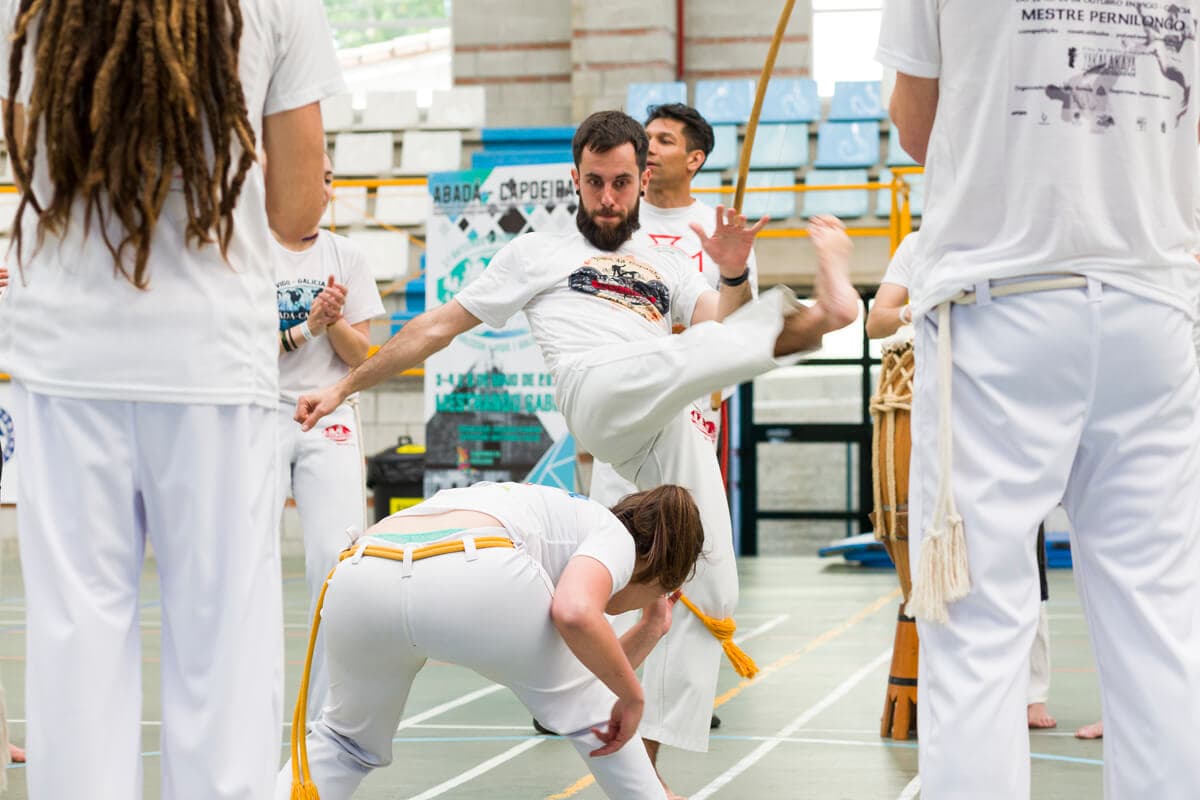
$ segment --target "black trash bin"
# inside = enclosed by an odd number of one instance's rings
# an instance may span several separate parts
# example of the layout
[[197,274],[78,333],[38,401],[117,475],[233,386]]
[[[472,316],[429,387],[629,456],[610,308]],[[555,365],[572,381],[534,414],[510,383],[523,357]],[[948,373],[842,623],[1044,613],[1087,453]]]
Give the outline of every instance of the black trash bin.
[[374,491],[374,506],[376,522],[396,512],[420,503],[423,498],[423,485],[425,461],[425,446],[413,444],[410,437],[404,436],[398,439],[397,446],[386,449],[367,459],[366,486]]

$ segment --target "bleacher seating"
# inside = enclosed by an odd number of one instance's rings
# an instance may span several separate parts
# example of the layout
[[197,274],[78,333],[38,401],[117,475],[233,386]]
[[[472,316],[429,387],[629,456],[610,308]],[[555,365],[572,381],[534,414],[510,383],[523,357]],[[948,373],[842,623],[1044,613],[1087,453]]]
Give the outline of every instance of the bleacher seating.
[[425,311],[426,307],[426,286],[424,269],[422,268],[421,274],[409,281],[405,286],[403,294],[404,307],[393,312],[390,319],[392,323],[390,334],[395,335],[404,324]]
[[360,133],[344,132],[336,134],[333,163],[335,174],[341,177],[390,177],[392,172],[394,144],[393,132]]
[[362,115],[362,119],[357,128],[361,130],[380,131],[393,131],[416,127],[420,122],[420,109],[417,103],[417,93],[410,91],[402,92],[369,92],[366,96],[366,105]]
[[743,203],[743,213],[748,219],[755,220],[765,215],[775,220],[792,218],[796,215],[796,192],[789,188],[797,183],[795,172],[790,170],[780,171],[750,171],[747,176],[747,188],[768,187],[787,187],[787,191],[771,192],[748,192]]
[[331,132],[350,130],[354,124],[354,113],[351,94],[341,94],[326,99],[320,102],[324,129]]
[[824,122],[819,126],[817,154],[814,164],[817,168],[845,169],[850,168],[869,168],[878,164],[880,155],[880,134],[878,122]]
[[697,82],[695,92],[695,107],[706,120],[713,125],[725,123],[741,124],[748,121],[753,105],[755,93],[755,81],[748,79],[740,80],[703,80]]
[[367,219],[367,207],[368,195],[366,187],[358,186],[336,186],[333,199],[327,208],[321,222],[322,226],[339,228],[362,223]]
[[434,172],[460,169],[462,158],[462,132],[457,130],[443,131],[431,131],[409,130],[404,132],[399,173],[407,175],[423,175]]
[[408,273],[409,235],[405,232],[400,232],[377,230],[355,230],[350,233],[350,238],[363,249],[369,267],[376,281],[393,281],[406,277]]
[[373,216],[377,223],[395,226],[416,226],[425,224],[432,211],[432,201],[427,186],[382,186],[377,189],[375,209]]
[[671,103],[687,103],[687,85],[682,81],[668,82],[630,83],[627,88],[625,111],[631,116],[640,121],[644,121],[648,113],[648,109],[653,106]]
[[738,130],[737,125],[729,124],[712,125],[714,136],[714,147],[701,170],[708,171],[721,171],[733,168],[738,164],[739,153]]
[[[924,174],[912,174],[904,177],[910,186],[909,196],[910,212],[913,217],[920,217],[923,212],[923,203],[925,180]],[[875,212],[877,216],[885,218],[890,217],[891,207],[891,192],[885,188],[881,188],[876,194]],[[892,175],[891,171],[883,168],[880,172],[879,181],[882,187],[890,186]]]
[[807,164],[809,155],[809,134],[808,125],[804,123],[767,123],[758,126],[751,155],[750,169],[759,169],[798,168]]
[[475,129],[484,127],[486,118],[486,98],[484,86],[464,86],[450,89],[434,91],[431,104],[428,110],[425,127],[439,129]]
[[772,78],[768,84],[761,113],[760,122],[767,123],[815,122],[820,119],[821,107],[816,80],[802,78]]
[[472,154],[472,168],[490,168],[503,165],[556,163],[569,163],[573,160],[571,144],[575,128],[568,126],[534,128],[484,128],[481,133],[482,150]]
[[[862,189],[839,191],[810,191],[804,193],[803,217],[808,218],[821,214],[830,214],[844,219],[868,216],[869,210],[869,191]],[[868,183],[868,171],[864,169],[836,170],[812,169],[806,174],[806,184],[810,186],[833,186],[863,184]]]
[[879,81],[857,81],[855,82],[837,82],[830,106],[828,121],[880,121],[888,117],[881,103],[881,88]]
[[888,166],[894,167],[899,166],[916,166],[917,162],[901,147],[899,139],[899,129],[893,125],[889,129],[888,153],[886,162]]

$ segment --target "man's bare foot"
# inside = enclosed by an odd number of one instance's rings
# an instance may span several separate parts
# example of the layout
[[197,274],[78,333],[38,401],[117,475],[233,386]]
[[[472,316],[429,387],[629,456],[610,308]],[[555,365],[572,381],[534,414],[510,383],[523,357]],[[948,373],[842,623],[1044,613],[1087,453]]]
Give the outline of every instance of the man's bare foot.
[[1055,728],[1057,724],[1056,720],[1048,713],[1045,703],[1040,702],[1029,704],[1027,709],[1028,727],[1031,729],[1048,729]]
[[1103,723],[1103,719],[1094,723],[1080,727],[1075,732],[1075,737],[1080,739],[1089,740],[1099,739],[1103,737],[1104,728]]
[[9,746],[9,755],[11,763],[26,763],[26,753],[24,749],[14,744],[10,743]]
[[820,346],[823,335],[849,325],[857,318],[860,308],[860,299],[849,278],[849,259],[853,246],[841,221],[832,216],[818,216],[809,221],[809,236],[817,252],[817,269],[814,284],[814,305],[797,311],[785,317],[784,328],[776,342],[775,355],[780,356],[815,349]]

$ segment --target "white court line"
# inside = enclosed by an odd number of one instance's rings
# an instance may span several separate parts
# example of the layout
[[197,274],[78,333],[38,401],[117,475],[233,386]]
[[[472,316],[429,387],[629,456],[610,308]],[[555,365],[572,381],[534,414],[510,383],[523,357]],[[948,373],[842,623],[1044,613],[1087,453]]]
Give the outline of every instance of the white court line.
[[740,644],[765,633],[781,624],[790,618],[790,614],[782,614],[776,616],[767,622],[752,629],[741,635],[734,638],[734,642]]
[[428,790],[408,799],[410,800],[430,800],[443,794],[485,773],[546,741],[544,738],[533,738],[517,745],[495,757],[479,764],[475,767]]
[[[835,703],[847,694],[859,683],[892,658],[892,650],[889,648],[847,678],[827,695],[775,734],[774,739],[783,739],[791,736],[798,731],[814,717]],[[747,770],[778,746],[782,742],[773,740],[762,744],[699,791],[691,795],[691,800],[706,800]]]
[[912,800],[918,796],[921,784],[919,775],[912,779],[912,780],[902,791],[897,800]]
[[477,690],[413,716],[402,720],[397,727],[397,732],[414,726],[426,720],[506,688],[499,684],[493,684],[487,687]]
[[427,724],[416,724],[409,726],[414,729],[436,729],[459,730],[485,730],[508,731],[523,731],[527,732],[531,730],[530,724],[520,725],[454,724],[439,724],[429,723]]

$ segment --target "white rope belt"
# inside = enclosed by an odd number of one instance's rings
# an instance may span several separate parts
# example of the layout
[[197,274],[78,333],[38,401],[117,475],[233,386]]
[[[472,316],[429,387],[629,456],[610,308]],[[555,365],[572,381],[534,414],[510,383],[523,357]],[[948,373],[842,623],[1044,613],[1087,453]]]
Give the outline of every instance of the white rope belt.
[[953,462],[953,444],[951,418],[952,346],[950,323],[951,305],[971,305],[989,301],[993,298],[1064,289],[1082,288],[1088,286],[1088,278],[1075,274],[1052,274],[977,284],[976,289],[965,291],[939,305],[937,344],[939,412],[938,443],[939,481],[932,520],[922,539],[919,562],[912,582],[912,593],[906,609],[908,615],[930,622],[944,623],[948,621],[948,606],[966,595],[971,588],[963,522],[954,501],[952,480]]

